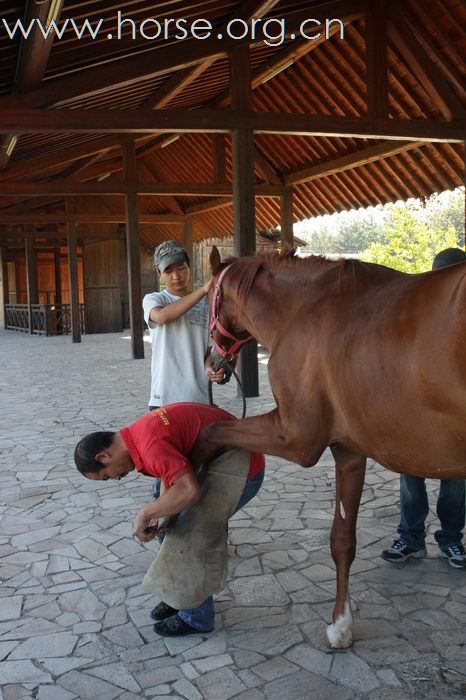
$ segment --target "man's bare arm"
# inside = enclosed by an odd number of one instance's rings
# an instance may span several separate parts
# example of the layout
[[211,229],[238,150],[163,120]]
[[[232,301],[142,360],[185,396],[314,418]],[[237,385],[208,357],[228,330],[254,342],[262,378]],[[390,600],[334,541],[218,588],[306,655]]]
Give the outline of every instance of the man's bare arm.
[[155,536],[144,534],[144,531],[152,520],[177,514],[189,507],[199,500],[200,496],[200,488],[193,471],[182,476],[156,500],[142,507],[138,513],[133,525],[133,535],[143,542],[150,541]]

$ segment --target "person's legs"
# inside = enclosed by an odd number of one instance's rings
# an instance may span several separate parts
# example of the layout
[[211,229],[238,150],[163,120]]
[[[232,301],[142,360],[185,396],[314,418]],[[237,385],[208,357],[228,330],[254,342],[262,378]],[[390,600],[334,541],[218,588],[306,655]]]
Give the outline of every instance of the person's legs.
[[429,510],[427,494],[425,484],[425,479],[406,475],[400,475],[400,521],[397,532],[399,536],[388,549],[383,551],[381,555],[384,560],[394,563],[402,562],[411,557],[420,558],[426,556],[425,541],[425,523]]
[[193,628],[202,632],[211,632],[214,628],[214,624],[215,614],[213,601],[213,597],[209,596],[206,601],[196,608],[185,610],[180,610],[177,615],[180,618]]
[[442,480],[440,483],[440,489],[437,504],[437,514],[440,522],[441,528],[435,532],[434,536],[441,550],[452,544],[461,544],[465,525],[465,480]]
[[235,510],[235,513],[242,509],[258,492],[262,485],[264,478],[265,470],[263,469],[252,478],[247,480],[244,490],[239,500]]
[[[196,608],[178,611],[177,615],[169,618],[161,622],[154,626],[155,630],[163,634],[185,634],[190,631],[184,627],[179,628],[175,619],[173,618],[178,617],[192,629],[202,632],[209,632],[214,629],[215,613],[213,601],[213,597],[209,595],[209,598]],[[262,484],[264,477],[264,469],[251,479],[247,480],[242,494],[235,509],[235,513],[250,501],[258,492]]]
[[424,478],[415,477],[407,475],[401,475],[400,480],[400,523],[398,529],[398,533],[402,541],[415,551],[422,549],[425,545],[425,521],[429,512],[429,508],[427,495]]
[[440,550],[440,556],[448,558],[450,565],[454,568],[462,569],[466,568],[466,555],[462,540],[465,523],[465,480],[441,480],[439,496],[437,503],[437,513],[441,527],[434,535]]

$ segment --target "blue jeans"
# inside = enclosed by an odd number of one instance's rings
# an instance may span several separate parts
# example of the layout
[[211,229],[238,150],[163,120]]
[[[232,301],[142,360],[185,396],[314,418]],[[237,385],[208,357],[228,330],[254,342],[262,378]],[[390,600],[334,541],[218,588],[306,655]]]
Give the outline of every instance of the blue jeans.
[[[214,628],[214,624],[215,614],[213,601],[213,597],[209,595],[209,598],[197,608],[179,611],[178,616],[193,628],[202,632],[211,632]],[[264,477],[264,470],[262,470],[251,479],[247,480],[244,490],[235,509],[235,513],[241,509],[245,505],[257,494],[262,484]]]
[[[398,529],[399,536],[408,546],[415,550],[419,550],[425,546],[425,521],[429,512],[428,500],[424,478],[405,475],[400,476],[400,523]],[[442,527],[433,534],[440,549],[444,549],[453,544],[461,544],[463,531],[465,524],[465,480],[441,480],[439,495],[437,503],[437,514]]]

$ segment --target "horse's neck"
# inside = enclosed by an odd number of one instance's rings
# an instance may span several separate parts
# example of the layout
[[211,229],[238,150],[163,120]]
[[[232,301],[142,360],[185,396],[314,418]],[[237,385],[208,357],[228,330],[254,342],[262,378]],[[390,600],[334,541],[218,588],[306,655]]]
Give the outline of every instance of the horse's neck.
[[281,330],[284,326],[289,315],[299,300],[296,294],[296,288],[292,289],[289,280],[282,280],[277,276],[260,275],[256,280],[252,288],[241,305],[241,308],[236,311],[236,321],[239,328],[246,330],[271,351],[274,347],[276,338],[281,335]]

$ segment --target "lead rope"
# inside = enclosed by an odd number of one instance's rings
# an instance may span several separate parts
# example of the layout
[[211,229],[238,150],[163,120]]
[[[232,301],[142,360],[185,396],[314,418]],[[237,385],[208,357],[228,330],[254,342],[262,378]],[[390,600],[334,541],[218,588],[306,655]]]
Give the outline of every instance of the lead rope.
[[[243,386],[233,366],[229,361],[222,357],[213,367],[214,370],[217,371],[222,368],[226,368],[230,372],[230,376],[233,375],[234,376],[239,387],[241,392],[243,404],[243,409],[241,418],[244,419],[246,415],[246,399],[244,391]],[[213,405],[213,398],[212,381],[209,380],[208,385],[208,391],[209,401],[210,405]]]

